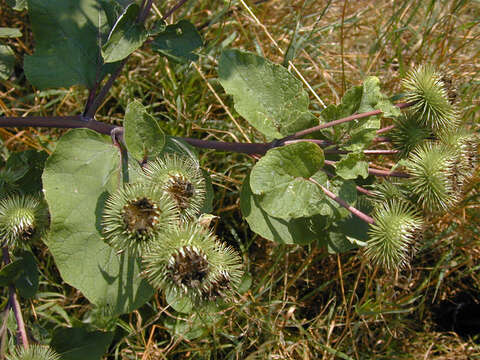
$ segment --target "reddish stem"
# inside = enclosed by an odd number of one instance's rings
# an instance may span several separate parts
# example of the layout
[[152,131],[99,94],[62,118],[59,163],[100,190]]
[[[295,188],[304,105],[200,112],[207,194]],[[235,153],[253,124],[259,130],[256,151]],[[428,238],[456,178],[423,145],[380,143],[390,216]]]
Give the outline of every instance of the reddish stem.
[[203,140],[191,138],[185,138],[179,137],[178,139],[182,140],[193,146],[200,148],[204,148],[234,152],[240,153],[251,154],[260,154],[262,155],[266,153],[268,149],[272,147],[271,143],[247,143],[225,142],[219,141]]
[[[343,123],[364,118],[376,115],[379,115],[383,113],[381,110],[373,110],[373,111],[362,113],[356,114],[340,119],[329,122],[307,129],[297,132],[282,139],[281,140],[282,143],[289,140],[296,139],[322,129],[335,126]],[[411,102],[409,103],[401,103],[394,105],[400,109],[402,109],[411,106],[415,103]]]
[[308,180],[316,184],[324,193],[326,195],[333,200],[359,218],[369,224],[374,224],[375,222],[373,218],[362,212],[354,207],[350,205],[333,193],[327,189],[315,180],[311,178]]
[[[368,169],[368,173],[373,175],[385,177],[392,177],[409,178],[410,176],[411,175],[405,173],[395,172],[390,171],[373,169],[369,167]],[[327,165],[335,166],[337,162],[329,160],[324,160],[324,163]]]
[[[9,302],[13,310],[14,314],[17,324],[17,338],[21,341],[19,341],[26,350],[29,346],[29,344],[24,322],[19,302],[16,293],[15,286],[11,284],[9,287]],[[11,262],[8,249],[5,245],[2,249],[3,257],[3,261],[7,266]]]
[[[362,187],[357,185],[356,188],[357,191],[364,194],[368,196],[374,196],[374,194],[368,190]],[[334,177],[335,175],[327,170],[323,169],[321,170],[326,173],[329,177]]]
[[391,126],[387,126],[376,131],[376,133],[377,135],[382,134],[391,130],[396,127],[394,126],[396,125],[389,125]]

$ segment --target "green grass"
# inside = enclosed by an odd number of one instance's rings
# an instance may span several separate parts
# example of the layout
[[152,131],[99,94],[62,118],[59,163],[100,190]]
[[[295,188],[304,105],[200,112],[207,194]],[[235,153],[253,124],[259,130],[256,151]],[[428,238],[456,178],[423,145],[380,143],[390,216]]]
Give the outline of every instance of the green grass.
[[[461,292],[479,295],[480,239],[480,174],[473,180],[461,203],[450,213],[430,221],[423,240],[408,269],[389,274],[370,265],[358,250],[331,256],[323,248],[276,245],[255,235],[242,219],[239,207],[239,189],[254,160],[248,156],[200,150],[201,165],[211,174],[215,190],[214,215],[222,216],[214,223],[215,232],[225,241],[241,251],[245,266],[253,280],[250,288],[218,315],[216,324],[198,315],[196,322],[204,323],[202,336],[195,339],[170,334],[166,326],[177,318],[160,293],[139,310],[116,320],[115,340],[106,359],[443,359],[480,359],[479,339],[463,338],[452,332],[441,331],[434,322],[435,310],[443,300],[452,299]],[[310,87],[311,109],[321,110],[325,104],[338,102],[347,86],[357,85],[368,75],[380,76],[385,94],[400,93],[399,78],[414,66],[429,62],[449,73],[458,90],[458,105],[466,122],[475,127],[479,120],[480,3],[476,1],[330,1],[267,1],[256,6],[253,1],[190,1],[170,18],[170,23],[184,17],[198,25],[216,19],[202,30],[206,45],[197,64],[177,65],[152,54],[147,46],[132,55],[123,73],[100,109],[97,120],[121,124],[126,103],[137,98],[157,117],[167,134],[230,141],[263,141],[262,137],[234,112],[231,98],[227,97],[216,79],[216,64],[221,47],[234,47],[259,53],[273,61],[288,64],[293,73],[299,72]],[[0,0],[0,26],[20,27],[24,35],[19,41],[7,40],[18,55],[17,77],[0,83],[0,115],[72,115],[82,112],[88,92],[77,87],[46,92],[37,92],[24,80],[19,57],[34,50],[26,14],[12,11]],[[104,317],[74,289],[63,283],[47,249],[39,244],[35,253],[42,275],[40,291],[35,300],[23,304],[26,319],[32,326],[31,333],[38,341],[49,340],[45,332],[59,326],[102,323]],[[64,131],[40,129],[0,129],[3,153],[30,148],[53,150],[57,138]],[[156,2],[159,11],[164,11],[174,5],[174,1]]]

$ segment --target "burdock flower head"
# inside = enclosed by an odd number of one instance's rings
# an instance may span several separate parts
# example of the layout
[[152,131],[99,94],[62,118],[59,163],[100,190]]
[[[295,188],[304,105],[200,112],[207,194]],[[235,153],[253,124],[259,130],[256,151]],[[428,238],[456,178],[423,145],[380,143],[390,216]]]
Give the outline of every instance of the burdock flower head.
[[457,121],[457,111],[451,103],[449,98],[449,94],[440,74],[430,65],[423,65],[409,72],[403,82],[404,87],[407,92],[406,98],[408,102],[413,102],[412,112],[420,117],[420,121],[431,128],[436,131],[441,131],[453,128]]
[[179,221],[178,214],[174,202],[159,189],[142,183],[137,183],[133,184],[128,184],[111,194],[106,202],[102,220],[102,231],[106,242],[115,249],[119,251],[130,249],[141,254],[148,249],[160,234]]
[[414,196],[422,207],[430,212],[445,211],[457,202],[458,198],[458,193],[454,191],[453,180],[454,170],[453,166],[455,158],[455,151],[444,144],[429,142],[416,149],[410,154],[406,166],[411,176],[408,182],[408,186]]
[[145,169],[146,176],[148,181],[152,182],[155,186],[159,186],[174,200],[182,218],[186,220],[198,215],[205,201],[206,191],[205,181],[198,163],[190,157],[173,154],[175,155],[167,155],[162,159],[158,159],[149,164]]
[[46,232],[49,222],[49,218],[48,209],[45,201],[38,196],[14,194],[0,200],[0,241],[9,246],[18,246],[24,243],[41,237]]
[[214,235],[200,225],[185,224],[180,227],[173,228],[161,238],[151,250],[143,256],[143,261],[145,270],[143,274],[154,287],[172,293],[176,296],[190,298],[195,304],[220,299],[227,299],[238,284],[242,275],[240,258],[232,249],[220,243]]
[[456,181],[454,181],[455,187],[463,187],[464,183],[472,177],[476,168],[478,161],[478,151],[479,139],[477,135],[468,131],[466,128],[461,128],[443,135],[439,139],[455,153],[455,157],[453,165],[454,171],[454,177]]
[[61,360],[60,355],[53,350],[47,346],[38,345],[34,344],[29,346],[28,348],[18,347],[11,355],[7,356],[7,360]]
[[422,123],[418,116],[411,113],[404,114],[394,121],[395,126],[391,132],[391,138],[395,148],[399,150],[399,157],[402,158],[408,155],[413,149],[421,144],[432,135],[432,131]]
[[376,210],[374,214],[375,223],[371,225],[369,232],[369,239],[365,251],[366,255],[373,263],[383,265],[386,269],[403,268],[408,262],[408,257],[409,249],[421,230],[422,224],[422,220],[411,206],[407,203],[403,201],[388,201],[379,206]]

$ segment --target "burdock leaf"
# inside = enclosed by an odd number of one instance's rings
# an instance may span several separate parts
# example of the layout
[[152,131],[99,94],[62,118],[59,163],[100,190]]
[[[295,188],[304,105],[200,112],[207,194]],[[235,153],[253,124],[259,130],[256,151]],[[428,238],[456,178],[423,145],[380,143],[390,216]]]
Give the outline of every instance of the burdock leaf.
[[368,163],[365,159],[365,156],[361,153],[349,153],[336,163],[336,174],[345,179],[355,179],[359,176],[363,177],[365,180],[368,176]]
[[25,56],[24,63],[24,68],[27,79],[38,88],[43,89],[54,87],[67,87],[79,84],[90,88],[94,85],[99,74],[107,70],[103,67],[100,51],[100,41],[104,41],[109,31],[108,21],[104,11],[98,0],[28,0],[28,9],[35,40],[35,49],[34,54]]
[[307,218],[294,219],[287,221],[280,218],[276,218],[271,216],[262,209],[259,203],[259,197],[253,194],[250,188],[250,179],[248,175],[242,186],[240,197],[240,203],[242,214],[247,221],[252,231],[269,240],[285,244],[294,244],[306,245],[316,240],[320,240],[324,238],[328,221],[326,217],[319,215]]
[[152,288],[139,276],[140,270],[139,258],[130,255],[128,251],[119,254],[102,240],[100,222],[106,197],[122,183],[122,172],[119,150],[112,145],[111,138],[86,129],[77,129],[67,132],[58,142],[55,150],[47,160],[43,176],[44,191],[51,215],[50,233],[46,243],[54,257],[57,266],[64,281],[80,290],[92,303],[111,307],[113,313],[118,314],[131,312],[147,301],[152,296]]
[[195,26],[188,21],[182,20],[177,23],[178,24],[168,25],[165,30],[157,34],[152,42],[152,49],[174,61],[181,62],[196,61],[198,57],[193,51],[202,46],[203,42],[202,39]]
[[137,159],[140,160],[148,157],[153,158],[159,155],[163,150],[165,143],[165,136],[156,119],[147,112],[145,107],[138,101],[134,100],[128,104],[125,111],[124,128],[124,136],[128,151]]
[[148,34],[143,23],[139,23],[136,21],[140,8],[137,4],[132,3],[118,19],[110,33],[107,42],[102,49],[102,55],[106,63],[109,63],[119,61],[125,58],[142,45],[147,38]]
[[236,110],[254,127],[262,133],[269,139],[280,138],[300,130],[314,126],[318,123],[315,117],[308,110],[309,101],[308,96],[302,85],[301,81],[288,72],[283,66],[276,64],[256,55],[235,50],[225,50],[220,57],[218,70],[220,83],[228,94],[233,95]]
[[323,151],[315,144],[308,142],[301,142],[269,150],[266,155],[259,160],[252,170],[250,179],[250,183],[253,194],[258,195],[262,208],[272,216],[288,220],[295,218],[308,217],[322,213],[324,195],[317,185],[308,180],[322,168],[324,161]]

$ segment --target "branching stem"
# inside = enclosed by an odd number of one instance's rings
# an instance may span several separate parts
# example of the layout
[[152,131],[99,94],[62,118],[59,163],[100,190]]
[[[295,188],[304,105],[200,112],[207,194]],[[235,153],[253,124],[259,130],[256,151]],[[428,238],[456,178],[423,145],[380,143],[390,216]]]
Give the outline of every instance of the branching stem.
[[[110,77],[107,82],[97,95],[93,104],[85,115],[46,117],[35,116],[29,117],[0,117],[0,127],[23,127],[27,126],[57,128],[88,128],[103,134],[110,135],[112,129],[118,127],[116,126],[94,120],[93,116],[111,87],[114,81],[119,74],[127,59],[124,59],[115,72]],[[350,116],[297,132],[282,139],[278,139],[268,143],[243,143],[203,140],[191,138],[178,138],[184,141],[195,147],[249,154],[265,154],[269,149],[287,144],[303,141],[307,141],[316,143],[321,146],[327,146],[332,145],[330,141],[311,139],[297,139],[300,137],[322,129],[334,126],[342,123],[375,115],[381,114],[381,110],[375,110],[370,112],[355,114]],[[376,154],[395,154],[394,150],[366,150],[365,153]],[[412,103],[402,103],[395,105],[400,108],[404,108],[412,105]],[[384,138],[377,138],[378,141],[384,141]]]

